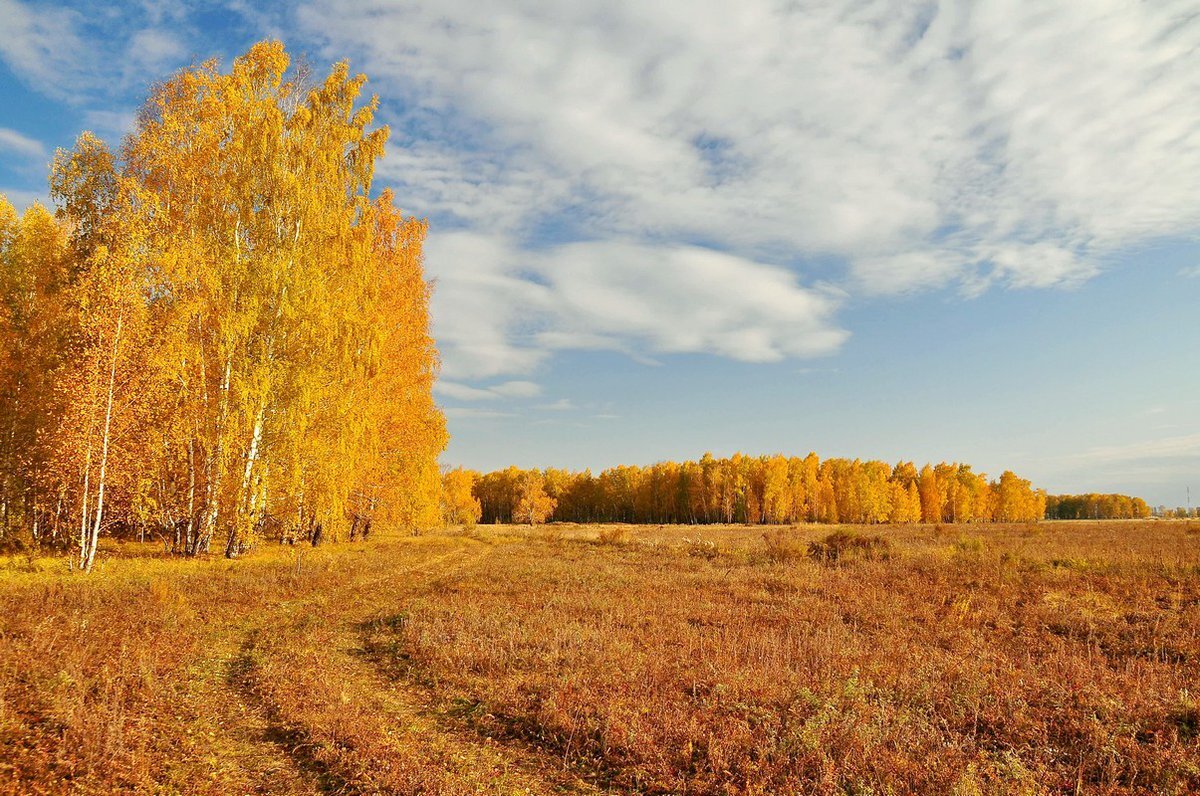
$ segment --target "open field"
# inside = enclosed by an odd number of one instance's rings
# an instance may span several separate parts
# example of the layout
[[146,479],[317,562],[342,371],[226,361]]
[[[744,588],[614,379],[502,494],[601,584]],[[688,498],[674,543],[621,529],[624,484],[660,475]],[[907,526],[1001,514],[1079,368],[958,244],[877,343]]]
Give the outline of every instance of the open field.
[[1200,792],[1200,526],[1171,522],[1045,523],[1032,525],[870,527],[854,531],[883,539],[813,559],[807,546],[834,531],[828,526],[769,529],[738,526],[501,526],[311,549],[270,546],[238,562],[168,559],[135,544],[103,548],[92,576],[71,575],[62,559],[0,559],[0,793],[461,793],[1180,794]]

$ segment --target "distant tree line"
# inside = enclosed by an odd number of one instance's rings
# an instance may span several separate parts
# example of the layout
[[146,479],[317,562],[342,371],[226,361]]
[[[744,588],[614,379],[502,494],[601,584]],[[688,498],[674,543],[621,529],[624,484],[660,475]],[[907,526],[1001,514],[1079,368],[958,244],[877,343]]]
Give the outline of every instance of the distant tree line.
[[1092,493],[1076,495],[1048,495],[1046,499],[1046,518],[1058,520],[1093,519],[1143,519],[1151,516],[1151,509],[1142,498],[1119,494],[1101,494]]
[[372,128],[377,101],[358,102],[365,79],[338,63],[324,81],[311,85],[305,72],[292,73],[282,44],[264,41],[221,73],[213,61],[185,70],[155,88],[118,155],[88,132],[53,160],[50,191],[59,208],[54,215],[36,203],[21,215],[0,195],[0,546],[49,544],[76,549],[80,567],[91,568],[100,534],[152,535],[183,555],[217,550],[236,557],[263,535],[316,541],[365,535],[378,522],[432,526],[440,523],[438,457],[447,440],[444,418],[431,398],[438,357],[428,330],[429,287],[421,270],[425,222],[401,215],[387,190],[371,198],[375,160],[383,155],[387,127]]
[[1168,519],[1177,519],[1200,518],[1200,508],[1183,506],[1172,508],[1162,505],[1157,505],[1152,511],[1152,516]]
[[707,454],[697,461],[662,462],[649,466],[618,466],[594,475],[589,471],[525,470],[513,467],[481,475],[462,470],[456,479],[473,478],[472,494],[478,502],[480,520],[486,523],[537,522],[543,521],[711,524],[718,523],[787,524],[800,522],[843,523],[1030,522],[1045,517],[1046,494],[1008,470],[994,480],[962,463],[916,466],[911,462],[890,463],[836,458],[821,460],[814,452],[805,457],[735,455],[724,459]]

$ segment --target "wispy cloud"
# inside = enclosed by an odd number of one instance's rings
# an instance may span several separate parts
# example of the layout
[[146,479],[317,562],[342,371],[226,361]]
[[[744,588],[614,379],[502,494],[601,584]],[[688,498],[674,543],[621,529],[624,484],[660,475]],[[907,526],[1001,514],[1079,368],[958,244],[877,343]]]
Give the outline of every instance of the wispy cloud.
[[491,419],[515,417],[514,413],[490,410],[486,410],[469,407],[449,407],[442,410],[447,417],[454,419]]
[[1096,447],[1069,458],[1073,461],[1104,464],[1186,458],[1200,459],[1200,433],[1193,433],[1143,441],[1122,445]]
[[1170,424],[1146,427],[1148,437],[1130,442],[1086,447],[1076,453],[1026,459],[1029,463],[1021,471],[1052,491],[1068,492],[1113,491],[1142,495],[1153,502],[1160,501],[1170,503],[1177,499],[1169,496],[1179,492],[1178,502],[1182,503],[1184,486],[1190,483],[1195,484],[1196,473],[1200,471],[1200,433],[1169,434]]
[[482,379],[505,373],[528,373],[555,350],[622,350],[635,354],[712,353],[744,361],[777,361],[789,356],[815,356],[834,352],[848,336],[833,320],[842,296],[827,287],[803,287],[789,270],[698,247],[675,245],[651,245],[612,241],[568,244],[530,252],[501,237],[469,232],[432,235],[427,250],[427,267],[438,282],[433,304],[436,335],[444,355],[446,375],[452,379]]
[[1186,267],[1180,270],[1179,274],[1184,277],[1191,278],[1200,278],[1200,265],[1195,265],[1197,266]]
[[118,141],[134,129],[136,121],[136,113],[130,109],[115,110],[109,109],[102,110],[89,110],[84,113],[84,124],[93,132],[109,140]]
[[22,211],[29,206],[37,202],[49,207],[49,200],[44,192],[31,191],[17,188],[7,188],[0,185],[0,195],[4,196],[18,211]]
[[96,76],[87,67],[92,51],[77,32],[83,18],[76,11],[56,6],[31,6],[16,0],[0,0],[0,18],[4,23],[4,35],[0,36],[0,57],[12,71],[41,92],[59,99],[78,99],[96,84]]
[[[1200,230],[1194,186],[1200,183],[1200,100],[1193,78],[1200,70],[1200,22],[1183,3],[1043,2],[1012,0],[937,5],[874,0],[796,7],[760,0],[729,6],[676,2],[501,3],[482,16],[471,0],[342,3],[314,0],[297,14],[304,30],[326,42],[329,55],[356,52],[382,95],[401,100],[384,109],[401,133],[380,174],[400,184],[414,210],[464,230],[431,246],[428,261],[445,294],[488,302],[477,314],[444,300],[435,310],[450,369],[469,377],[528,372],[557,348],[607,348],[635,352],[694,351],[763,360],[833,351],[844,337],[828,312],[838,304],[801,296],[805,260],[815,257],[845,263],[841,286],[854,295],[900,293],[952,285],[970,295],[998,286],[1032,289],[1074,285],[1095,275],[1108,256],[1141,242]],[[792,287],[756,322],[739,301],[737,279],[695,290],[671,259],[700,248],[723,252],[757,268],[796,271]],[[677,291],[642,290],[662,269],[673,275]],[[718,316],[717,329],[679,319],[687,314]],[[645,320],[640,309],[652,301],[664,324]],[[565,299],[571,312],[557,313],[546,303]],[[633,322],[608,326],[601,314]],[[813,312],[801,325],[796,307]]]
[[459,400],[468,401],[493,400],[504,398],[527,398],[539,396],[541,392],[541,386],[531,381],[509,381],[485,387],[475,387],[457,382],[441,379],[433,385],[435,394]]
[[[841,0],[801,8],[766,0],[738,4],[583,0],[569,5],[503,1],[481,16],[476,0],[311,0],[294,11],[258,11],[242,0],[223,3],[255,30],[282,34],[296,52],[313,47],[333,59],[352,55],[385,102],[381,115],[396,131],[379,179],[394,184],[409,210],[436,219],[426,265],[439,282],[433,310],[448,381],[441,394],[467,401],[511,397],[487,382],[531,374],[561,350],[617,350],[643,360],[685,351],[759,362],[834,353],[849,336],[836,317],[845,300],[950,287],[970,296],[998,287],[1035,289],[1075,285],[1095,275],[1113,254],[1148,241],[1200,232],[1195,186],[1200,183],[1200,20],[1185,2],[986,0],[968,5]],[[0,0],[0,58],[30,87],[87,108],[86,122],[115,138],[131,127],[133,95],[198,51],[201,58],[236,44],[205,42],[186,3],[134,4],[124,13],[96,13],[91,6]],[[31,153],[34,141],[11,138],[0,146]],[[834,287],[808,276],[817,261]]]
[[[48,97],[100,113],[111,110],[112,104],[138,103],[147,87],[192,60],[198,46],[201,57],[222,56],[252,41],[255,29],[267,29],[270,15],[237,0],[221,0],[203,5],[206,12],[218,10],[228,16],[239,15],[247,42],[204,42],[204,30],[196,16],[199,6],[178,1],[99,3],[81,1],[51,2],[44,0],[0,0],[0,60],[31,89]],[[127,125],[112,124],[112,129],[123,133]]]
[[0,126],[0,152],[5,152],[32,159],[44,157],[47,153],[47,148],[42,142],[27,136],[15,130]]

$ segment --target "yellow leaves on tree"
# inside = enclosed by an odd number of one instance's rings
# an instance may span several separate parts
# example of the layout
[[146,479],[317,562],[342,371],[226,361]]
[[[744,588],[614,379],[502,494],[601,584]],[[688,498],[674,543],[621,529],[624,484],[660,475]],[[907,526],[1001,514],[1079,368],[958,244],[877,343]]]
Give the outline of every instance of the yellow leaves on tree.
[[45,534],[54,539],[62,529],[45,519],[56,498],[45,473],[55,451],[49,434],[64,405],[55,382],[65,363],[70,339],[63,294],[71,274],[71,260],[66,231],[39,203],[30,206],[21,217],[4,197],[0,195],[0,543],[35,543]]
[[442,512],[443,520],[446,525],[460,525],[470,528],[475,526],[481,518],[482,510],[480,502],[473,494],[477,473],[460,467],[446,472],[442,477]]
[[[1037,521],[1045,513],[1045,494],[1008,472],[995,482],[961,464],[928,465],[919,470],[909,461],[890,466],[883,462],[834,458],[822,460],[812,453],[805,457],[735,455],[721,460],[706,453],[699,461],[662,462],[646,467],[619,465],[594,476],[589,472],[521,470],[513,467],[479,476],[474,489],[485,522],[530,522],[530,516],[577,522],[695,523],[879,523]],[[554,504],[537,508],[540,494],[547,494]]]
[[70,365],[55,377],[66,407],[57,419],[56,514],[79,527],[86,566],[98,532],[110,522],[149,524],[183,552],[203,552],[217,536],[228,556],[241,554],[262,532],[321,539],[366,534],[376,519],[420,528],[440,522],[438,456],[447,441],[444,420],[431,399],[438,357],[428,330],[429,288],[423,277],[421,250],[427,225],[398,212],[389,191],[370,199],[375,160],[382,156],[388,128],[373,126],[376,98],[359,103],[365,79],[338,63],[318,86],[288,71],[289,58],[279,42],[263,42],[238,59],[226,74],[213,61],[183,71],[154,89],[118,159],[90,133],[56,157],[51,184],[63,224],[52,226],[70,253],[70,284],[56,305],[71,315]]
[[534,472],[523,474],[519,484],[518,500],[514,512],[514,521],[527,524],[534,525],[544,523],[553,513],[558,501],[546,494],[543,487],[543,480],[541,474]]

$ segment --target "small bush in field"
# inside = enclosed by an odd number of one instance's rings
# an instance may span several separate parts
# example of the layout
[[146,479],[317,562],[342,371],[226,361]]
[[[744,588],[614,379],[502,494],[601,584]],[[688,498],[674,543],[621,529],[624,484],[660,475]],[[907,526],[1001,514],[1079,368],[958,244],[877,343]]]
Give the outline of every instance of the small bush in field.
[[478,525],[473,523],[457,526],[456,531],[458,534],[464,537],[474,539],[480,539],[482,536],[482,532]]
[[542,526],[535,536],[543,542],[554,545],[558,545],[564,542],[566,537],[563,529],[556,524]]
[[766,558],[770,561],[777,563],[786,563],[798,560],[805,556],[806,550],[802,543],[791,533],[784,529],[776,529],[762,535],[766,549]]
[[698,539],[692,539],[684,537],[683,541],[687,547],[687,554],[692,557],[704,558],[710,560],[716,559],[721,555],[721,551],[716,542],[710,540]]
[[983,552],[985,546],[982,538],[977,536],[962,536],[955,541],[955,548],[957,552],[965,554],[978,554]]
[[622,526],[611,526],[600,529],[597,540],[600,545],[625,545],[629,540],[629,533],[628,529]]
[[820,540],[812,542],[808,545],[807,556],[813,560],[825,563],[834,563],[853,558],[859,558],[868,560],[885,559],[890,558],[891,544],[880,535],[864,536],[840,530],[826,536]]

